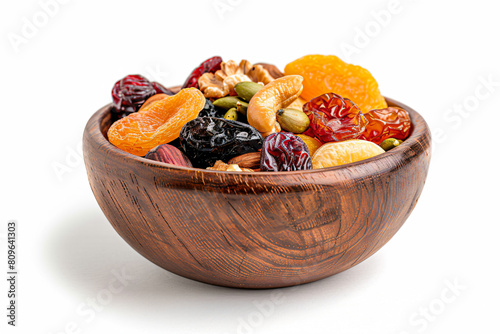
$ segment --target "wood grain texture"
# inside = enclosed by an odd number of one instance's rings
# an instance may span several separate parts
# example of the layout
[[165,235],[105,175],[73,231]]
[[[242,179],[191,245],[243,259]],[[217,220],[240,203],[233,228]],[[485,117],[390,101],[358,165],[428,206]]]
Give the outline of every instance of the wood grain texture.
[[365,161],[319,170],[276,173],[268,172],[252,173],[226,172],[177,167],[137,157],[120,150],[108,142],[104,134],[109,126],[110,105],[99,110],[89,120],[84,133],[84,157],[90,184],[98,203],[115,230],[137,251],[155,264],[181,276],[216,285],[245,288],[269,288],[290,286],[315,281],[343,271],[363,261],[383,246],[398,230],[408,217],[416,204],[425,182],[430,161],[431,141],[429,129],[421,116],[410,108],[389,98],[388,103],[408,110],[412,120],[412,133],[403,144],[388,152]]

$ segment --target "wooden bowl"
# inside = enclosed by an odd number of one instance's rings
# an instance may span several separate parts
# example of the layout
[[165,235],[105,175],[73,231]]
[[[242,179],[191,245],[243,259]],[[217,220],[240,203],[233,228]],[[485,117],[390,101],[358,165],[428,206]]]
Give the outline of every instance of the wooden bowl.
[[346,270],[363,261],[378,250],[398,231],[415,206],[424,185],[430,160],[431,142],[429,129],[423,118],[413,109],[387,98],[389,105],[405,108],[410,114],[413,123],[410,137],[401,145],[390,151],[370,159],[346,165],[309,171],[248,173],[214,171],[173,166],[141,158],[122,151],[108,142],[106,132],[110,125],[110,105],[103,107],[91,117],[85,129],[83,146],[85,163],[91,187],[99,205],[114,228],[135,250],[154,263],[167,270],[188,278],[220,286],[247,288],[272,288],[290,286],[315,281]]

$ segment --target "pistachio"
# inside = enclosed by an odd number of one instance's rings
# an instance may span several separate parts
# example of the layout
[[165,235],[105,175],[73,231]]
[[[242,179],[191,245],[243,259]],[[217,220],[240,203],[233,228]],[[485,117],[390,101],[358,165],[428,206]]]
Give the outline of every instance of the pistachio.
[[243,114],[241,115],[246,115],[247,110],[247,106],[249,105],[244,106],[243,103],[245,102],[241,101],[238,101],[236,104],[236,110],[237,112]]
[[277,110],[277,120],[281,126],[283,130],[294,133],[301,133],[307,130],[308,126],[309,128],[310,121],[307,115],[302,111],[297,109],[291,108],[286,108]]
[[239,99],[238,97],[232,96],[228,96],[215,100],[213,103],[214,106],[227,110],[231,109],[232,108],[238,108],[238,111],[243,114],[246,114],[248,107],[248,103]]
[[263,88],[263,85],[253,82],[241,82],[237,84],[236,84],[234,88],[234,89],[240,98],[248,102],[249,102],[252,97],[261,89]]
[[393,138],[387,138],[389,139],[385,139],[380,145],[385,151],[388,151],[393,148],[400,145],[403,141]]
[[238,115],[237,110],[236,108],[232,108],[228,110],[224,116],[224,119],[237,121],[238,119]]

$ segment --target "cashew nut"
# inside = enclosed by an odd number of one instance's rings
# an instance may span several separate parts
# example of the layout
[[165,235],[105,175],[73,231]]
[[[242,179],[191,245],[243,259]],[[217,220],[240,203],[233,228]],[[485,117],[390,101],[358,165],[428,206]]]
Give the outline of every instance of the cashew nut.
[[299,75],[290,75],[288,76],[284,76],[269,83],[256,93],[250,101],[247,113],[247,117],[249,124],[258,130],[259,132],[268,134],[274,132],[278,129],[276,126],[276,113],[279,109],[288,107],[292,103],[300,96],[303,88],[302,84],[303,78]]

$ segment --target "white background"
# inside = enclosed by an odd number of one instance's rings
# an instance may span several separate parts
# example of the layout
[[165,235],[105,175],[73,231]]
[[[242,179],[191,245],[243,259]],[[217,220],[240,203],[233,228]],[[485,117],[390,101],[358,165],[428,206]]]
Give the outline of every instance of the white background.
[[[54,9],[48,20],[38,0],[2,1],[0,9],[1,185],[0,219],[2,223],[1,268],[5,268],[6,256],[5,235],[8,218],[19,222],[19,291],[18,328],[6,326],[7,283],[1,278],[1,331],[11,333],[356,333],[497,333],[500,294],[498,285],[499,225],[498,129],[500,125],[500,24],[498,3],[490,0],[460,1],[401,0],[395,8],[387,1],[261,1],[239,0],[178,1],[68,1]],[[282,69],[289,62],[306,54],[334,54],[370,70],[379,83],[382,93],[410,105],[423,115],[434,132],[433,157],[427,183],[415,211],[394,238],[374,256],[352,269],[321,281],[290,289],[281,289],[279,302],[272,304],[272,290],[251,291],[216,287],[181,278],[151,264],[130,248],[115,232],[102,213],[91,192],[79,150],[84,126],[93,112],[110,101],[113,82],[128,74],[139,73],[168,85],[182,84],[192,69],[209,56],[220,55],[225,59],[272,62]],[[128,274],[125,283],[111,285],[117,271]],[[22,31],[27,22],[38,24],[36,31]],[[96,301],[96,313],[89,312],[92,299]],[[13,38],[25,38],[17,45],[10,42]]]

